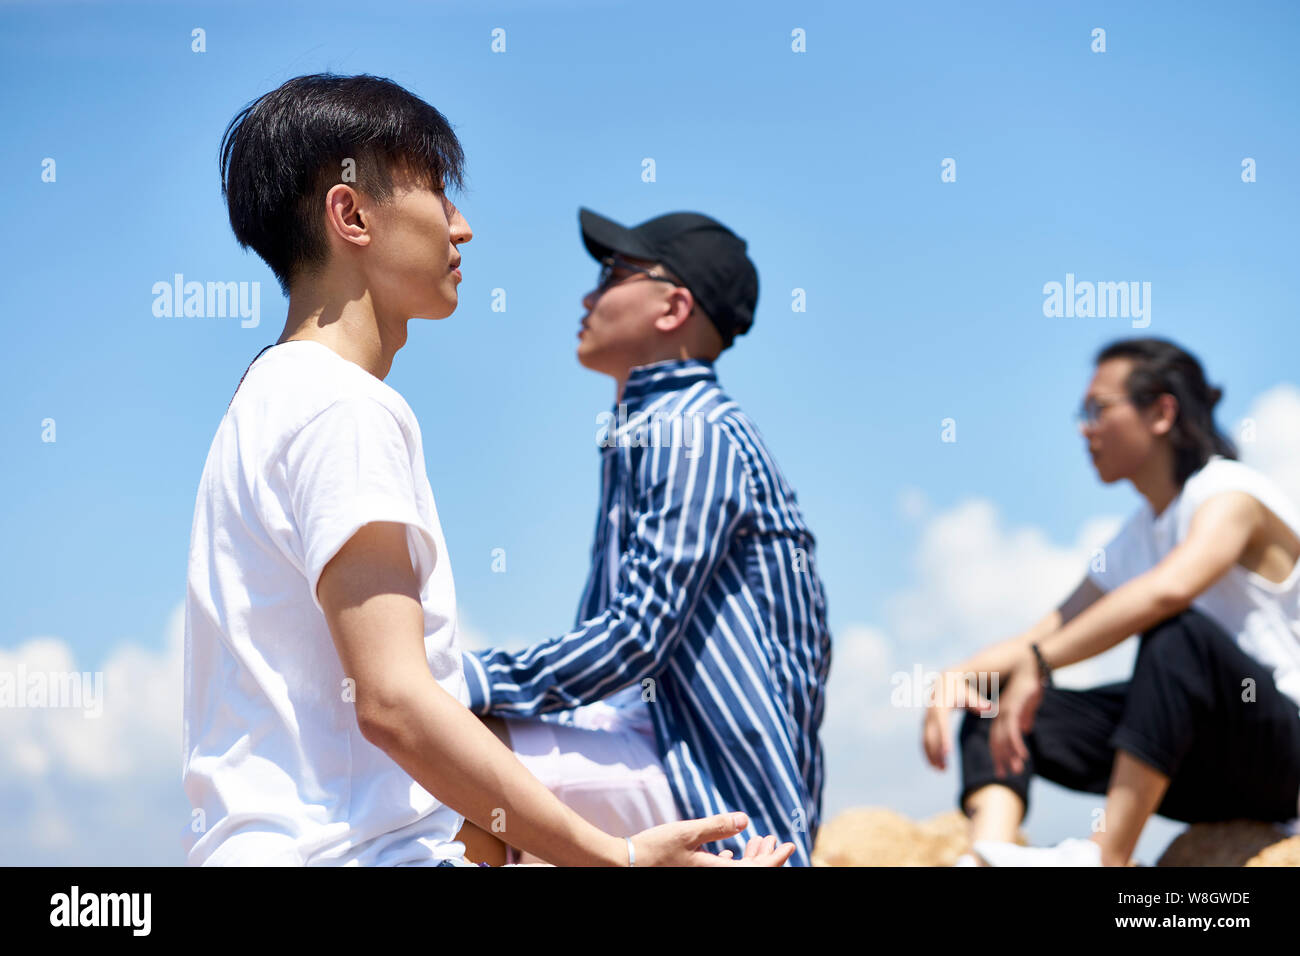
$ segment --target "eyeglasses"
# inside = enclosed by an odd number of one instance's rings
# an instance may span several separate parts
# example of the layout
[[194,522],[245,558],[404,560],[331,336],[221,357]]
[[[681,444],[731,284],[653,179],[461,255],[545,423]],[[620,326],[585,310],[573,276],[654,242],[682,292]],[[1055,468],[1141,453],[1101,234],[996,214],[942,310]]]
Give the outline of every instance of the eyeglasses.
[[1115,405],[1131,403],[1132,399],[1127,396],[1110,396],[1108,400],[1101,400],[1097,397],[1086,399],[1075,414],[1075,418],[1078,423],[1095,426],[1100,420],[1101,414],[1105,409]]
[[[601,260],[601,267],[598,278],[598,282],[594,292],[598,295],[603,292],[610,286],[631,277],[631,274],[642,274],[653,280],[665,282],[675,286],[679,283],[674,279],[662,276],[654,275],[649,268],[637,266],[618,256],[612,256]],[[630,274],[614,278],[615,269],[625,271]]]

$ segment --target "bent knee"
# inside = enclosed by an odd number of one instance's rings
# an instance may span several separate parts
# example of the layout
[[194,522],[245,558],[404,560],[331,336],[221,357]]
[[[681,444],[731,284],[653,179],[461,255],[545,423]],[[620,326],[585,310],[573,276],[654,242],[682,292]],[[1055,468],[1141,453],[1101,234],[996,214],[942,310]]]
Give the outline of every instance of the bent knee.
[[[1232,639],[1219,624],[1199,610],[1189,607],[1154,624],[1142,634],[1143,649],[1149,644],[1167,651],[1175,645],[1185,647],[1189,644],[1205,647],[1221,641],[1236,646]],[[1171,635],[1177,635],[1173,640],[1163,639]]]

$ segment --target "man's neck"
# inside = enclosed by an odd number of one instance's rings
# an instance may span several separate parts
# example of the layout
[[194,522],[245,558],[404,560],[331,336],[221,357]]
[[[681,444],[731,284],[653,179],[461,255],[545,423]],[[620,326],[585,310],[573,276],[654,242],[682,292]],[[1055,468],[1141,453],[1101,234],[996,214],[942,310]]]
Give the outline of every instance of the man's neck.
[[1172,472],[1172,458],[1170,454],[1156,454],[1149,457],[1140,472],[1131,478],[1133,484],[1149,503],[1155,516],[1160,516],[1182,489],[1174,482]]
[[376,313],[370,294],[364,290],[355,295],[337,294],[315,287],[292,289],[285,327],[277,343],[298,340],[307,340],[319,342],[381,380],[385,379],[391,368],[395,354],[404,346],[407,338],[406,321],[385,323]]

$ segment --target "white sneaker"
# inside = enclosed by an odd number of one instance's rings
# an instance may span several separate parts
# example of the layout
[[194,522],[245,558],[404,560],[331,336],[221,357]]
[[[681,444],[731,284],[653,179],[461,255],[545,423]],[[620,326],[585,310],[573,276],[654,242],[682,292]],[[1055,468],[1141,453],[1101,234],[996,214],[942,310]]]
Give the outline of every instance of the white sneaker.
[[980,865],[975,856],[970,853],[965,853],[958,857],[952,866],[957,867],[976,867]]
[[1024,847],[1013,843],[992,841],[976,841],[973,845],[974,852],[991,866],[1014,867],[1054,866],[1063,867],[1098,867],[1102,866],[1100,846],[1096,842],[1086,839],[1068,838],[1053,847]]

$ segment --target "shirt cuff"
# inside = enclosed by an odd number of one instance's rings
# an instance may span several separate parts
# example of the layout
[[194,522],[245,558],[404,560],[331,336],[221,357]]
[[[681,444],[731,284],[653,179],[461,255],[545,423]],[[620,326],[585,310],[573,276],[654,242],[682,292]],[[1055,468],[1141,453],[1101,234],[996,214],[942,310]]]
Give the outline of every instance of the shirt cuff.
[[468,708],[471,712],[485,717],[489,712],[491,701],[490,687],[483,662],[475,655],[467,652],[462,652],[463,666],[469,698]]

